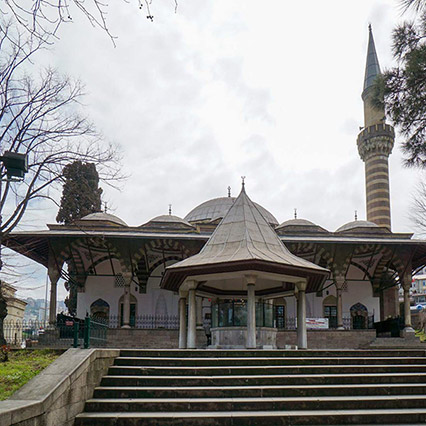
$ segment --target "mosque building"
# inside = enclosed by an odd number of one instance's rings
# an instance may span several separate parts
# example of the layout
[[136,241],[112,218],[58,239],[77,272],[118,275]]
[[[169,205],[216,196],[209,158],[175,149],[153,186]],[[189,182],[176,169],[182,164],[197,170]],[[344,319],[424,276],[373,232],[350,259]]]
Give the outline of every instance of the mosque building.
[[[324,345],[331,344],[332,336],[344,336],[356,347],[374,338],[373,323],[400,316],[405,327],[404,336],[412,334],[409,293],[413,273],[426,265],[426,242],[412,239],[412,234],[391,232],[388,158],[394,145],[394,128],[386,123],[384,111],[374,106],[371,101],[374,82],[380,70],[372,33],[370,26],[364,87],[362,94],[364,105],[364,125],[357,139],[359,154],[365,165],[367,220],[355,220],[343,225],[333,232],[305,219],[295,217],[280,224],[272,213],[250,199],[249,190],[244,184],[238,197],[225,196],[206,201],[193,209],[183,219],[171,214],[158,216],[139,226],[129,226],[117,216],[103,212],[93,213],[69,225],[48,224],[49,230],[14,232],[4,241],[5,245],[45,266],[50,279],[50,322],[55,323],[58,278],[64,278],[77,293],[76,317],[82,318],[87,314],[104,318],[117,332],[144,329],[174,331],[174,345],[182,347],[205,347],[208,343],[215,347],[282,347],[291,343],[306,348],[312,338],[317,345],[321,330],[328,333]],[[398,293],[399,287],[403,288],[404,304],[400,307]],[[318,334],[307,332],[307,328],[317,328]]]

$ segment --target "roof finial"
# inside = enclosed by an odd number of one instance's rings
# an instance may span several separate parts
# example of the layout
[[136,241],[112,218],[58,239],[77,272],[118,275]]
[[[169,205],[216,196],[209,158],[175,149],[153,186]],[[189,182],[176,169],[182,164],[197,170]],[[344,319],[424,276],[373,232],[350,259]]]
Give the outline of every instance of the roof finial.
[[297,219],[297,208],[294,208],[294,219]]
[[358,220],[357,211],[356,209],[355,211],[355,221],[357,221]]
[[168,210],[170,216],[172,213],[172,204],[169,204],[169,212]]
[[227,189],[228,189],[228,197],[231,197],[231,188],[229,185]]
[[241,176],[242,182],[242,187],[244,190],[245,186],[245,180],[246,176]]
[[372,26],[370,22],[368,25],[368,28],[371,33],[372,31]]
[[107,203],[105,200],[104,207],[104,212],[107,213],[108,209]]

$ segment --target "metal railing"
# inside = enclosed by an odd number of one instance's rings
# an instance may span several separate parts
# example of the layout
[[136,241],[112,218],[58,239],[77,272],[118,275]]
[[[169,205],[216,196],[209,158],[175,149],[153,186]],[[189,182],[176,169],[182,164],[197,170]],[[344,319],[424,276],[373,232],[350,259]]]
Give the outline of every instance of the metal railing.
[[[166,329],[175,330],[179,329],[179,317],[176,315],[150,315],[147,314],[143,315],[139,315],[132,317],[130,323],[132,328],[141,329]],[[122,327],[122,321],[120,316],[116,315],[109,315],[108,327],[113,329]]]
[[67,347],[71,346],[72,338],[72,334],[68,333],[65,324],[53,325],[46,321],[28,320],[4,320],[0,325],[3,329],[4,336],[7,344],[17,347]]
[[51,324],[47,321],[8,320],[0,321],[0,325],[3,329],[4,336],[7,344],[16,347],[48,347],[67,348],[72,346],[87,348],[91,346],[102,346],[106,344],[107,338],[108,322],[95,317],[93,318],[87,317],[83,320],[69,317],[65,318],[61,317],[56,324]]

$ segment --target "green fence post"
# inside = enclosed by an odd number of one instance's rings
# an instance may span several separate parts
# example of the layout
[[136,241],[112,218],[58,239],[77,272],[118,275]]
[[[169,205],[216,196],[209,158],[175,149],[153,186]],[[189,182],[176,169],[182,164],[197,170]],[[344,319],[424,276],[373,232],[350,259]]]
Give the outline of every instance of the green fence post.
[[89,348],[90,344],[90,318],[91,317],[87,316],[85,318],[84,338],[84,347],[85,349]]
[[76,348],[79,346],[79,322],[75,321],[74,320],[73,329],[73,347]]

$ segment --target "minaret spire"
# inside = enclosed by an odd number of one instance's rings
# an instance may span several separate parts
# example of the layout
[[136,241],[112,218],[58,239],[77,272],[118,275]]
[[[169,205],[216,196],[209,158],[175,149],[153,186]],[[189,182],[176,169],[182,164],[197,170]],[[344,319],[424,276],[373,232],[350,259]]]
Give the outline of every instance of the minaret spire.
[[369,34],[367,54],[362,98],[364,102],[364,125],[367,127],[373,124],[379,123],[384,121],[385,115],[383,108],[378,108],[369,102],[373,93],[376,80],[381,73],[372,30],[371,24],[369,24]]
[[366,64],[364,82],[364,90],[374,85],[374,81],[377,76],[381,73],[373,36],[371,23],[369,26],[369,37]]
[[394,143],[394,131],[393,127],[385,123],[385,112],[383,108],[377,106],[372,100],[374,93],[374,89],[377,79],[380,74],[380,68],[375,46],[371,25],[370,23],[369,28],[369,35],[363,92],[362,93],[362,98],[364,102],[364,128],[358,136],[357,142],[359,154],[365,165],[367,220],[390,229],[391,228],[390,205],[388,158],[392,151]]

